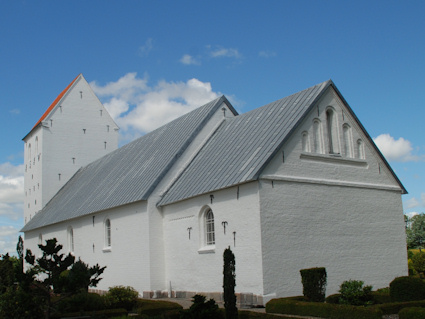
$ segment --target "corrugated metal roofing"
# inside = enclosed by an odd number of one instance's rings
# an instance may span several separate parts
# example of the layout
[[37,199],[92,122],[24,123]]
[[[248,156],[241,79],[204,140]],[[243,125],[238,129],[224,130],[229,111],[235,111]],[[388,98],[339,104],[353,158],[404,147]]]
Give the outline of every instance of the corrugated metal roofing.
[[158,204],[160,206],[198,195],[257,179],[260,172],[282,145],[291,132],[302,119],[310,108],[332,82],[327,81],[269,104],[233,118],[227,119],[219,129],[163,197]]
[[209,119],[224,102],[229,106],[233,113],[238,114],[224,96],[223,96],[185,115],[126,145],[90,164],[80,169],[40,212],[35,215],[24,227],[21,231],[26,231],[89,214],[95,212],[141,200],[146,200],[152,191],[176,160],[183,152]]

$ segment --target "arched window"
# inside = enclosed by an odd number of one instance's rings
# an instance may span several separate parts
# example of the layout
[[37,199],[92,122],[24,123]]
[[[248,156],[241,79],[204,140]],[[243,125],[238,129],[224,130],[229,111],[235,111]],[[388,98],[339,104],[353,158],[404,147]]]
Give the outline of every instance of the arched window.
[[357,142],[357,157],[360,159],[365,159],[364,144],[362,140],[360,139],[358,139]]
[[106,219],[105,224],[105,246],[107,247],[111,247],[111,224],[110,219]]
[[215,243],[215,234],[214,219],[214,215],[211,209],[208,209],[205,214],[205,241],[206,245],[214,245]]
[[70,227],[68,229],[68,251],[72,253],[73,251],[74,253],[74,238],[73,229],[74,228]]
[[352,152],[352,137],[351,128],[348,124],[344,124],[343,126],[343,130],[344,148],[344,155],[347,157],[353,157]]
[[29,143],[28,146],[28,159],[31,163],[31,143]]
[[322,142],[322,136],[321,125],[320,120],[316,119],[314,120],[313,121],[313,152],[318,153],[323,153]]
[[304,131],[302,134],[302,151],[305,152],[310,152],[310,145],[309,136],[307,131]]
[[328,145],[329,153],[332,154],[339,154],[338,142],[337,123],[335,113],[330,107],[326,112],[326,121],[327,129]]
[[41,233],[40,232],[38,239],[38,244],[41,245],[43,244],[43,238]]

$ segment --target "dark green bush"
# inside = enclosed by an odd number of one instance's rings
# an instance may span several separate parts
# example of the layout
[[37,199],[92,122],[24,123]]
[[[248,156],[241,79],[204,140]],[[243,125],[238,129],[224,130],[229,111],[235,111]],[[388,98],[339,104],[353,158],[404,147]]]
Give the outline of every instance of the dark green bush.
[[371,293],[372,289],[372,286],[363,286],[364,282],[357,280],[348,280],[350,281],[345,281],[341,284],[339,292],[341,296],[339,300],[339,304],[342,304],[358,306],[372,304],[372,297]]
[[394,279],[390,284],[390,294],[392,301],[410,301],[421,300],[425,299],[425,283],[420,278],[405,276],[403,277],[399,277]]
[[372,291],[371,293],[373,304],[381,304],[390,303],[392,302],[389,291],[389,288],[383,288],[385,289],[380,289],[376,291]]
[[56,307],[58,311],[62,313],[66,313],[83,311],[93,311],[102,310],[106,308],[105,299],[101,296],[95,293],[82,292],[64,299],[58,302]]
[[195,295],[192,301],[193,303],[189,309],[181,312],[181,319],[219,319],[224,318],[224,313],[218,309],[218,306],[213,299],[206,301],[206,297],[202,295]]
[[414,307],[410,308],[405,308],[401,310],[398,314],[399,314],[399,319],[421,319],[425,318],[425,308],[417,307]]
[[9,318],[32,319],[37,319],[43,317],[43,311],[42,311],[40,299],[36,296],[30,291],[27,291],[19,287],[16,288],[12,286],[7,288],[0,296],[0,318],[4,319]]
[[74,312],[62,314],[55,314],[51,316],[51,319],[69,318],[73,318],[73,317],[77,318],[83,316],[87,316],[93,319],[98,319],[113,318],[123,316],[123,317],[128,315],[128,311],[125,309],[103,309],[105,310],[93,311],[86,311]]
[[128,310],[132,310],[136,306],[138,298],[138,292],[133,288],[129,286],[126,287],[122,286],[116,286],[109,288],[109,290],[104,296],[106,304],[109,308],[123,308]]
[[155,300],[142,299],[138,299],[136,305],[137,313],[141,315],[154,316],[159,316],[170,312],[177,312],[183,309],[183,307],[176,303],[167,301]]
[[333,319],[356,319],[360,318],[365,319],[381,319],[383,314],[381,309],[373,307],[359,307],[348,305],[340,305],[324,303],[306,302],[292,300],[285,298],[278,299],[273,299],[266,304],[266,313],[277,313],[291,315],[319,317]]
[[331,304],[339,304],[339,300],[341,297],[341,295],[339,294],[334,294],[332,295],[328,295],[330,296],[326,297],[325,302]]
[[425,270],[425,252],[420,252],[415,254],[411,257],[412,265],[412,266],[417,273],[422,275],[423,277]]
[[322,267],[316,268],[304,269],[300,270],[302,284],[303,286],[303,293],[305,297],[314,302],[325,302],[325,297],[327,281],[327,276],[326,269]]

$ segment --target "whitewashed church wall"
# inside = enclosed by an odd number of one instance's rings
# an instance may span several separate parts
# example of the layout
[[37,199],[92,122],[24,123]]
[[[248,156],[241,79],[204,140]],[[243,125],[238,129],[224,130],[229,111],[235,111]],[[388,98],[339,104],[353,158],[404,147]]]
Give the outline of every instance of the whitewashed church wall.
[[[223,103],[216,112],[202,128],[196,137],[176,162],[170,170],[163,178],[149,198],[148,202],[149,220],[149,233],[151,269],[151,285],[150,290],[169,290],[169,282],[165,277],[164,242],[163,217],[161,210],[155,205],[160,199],[161,194],[171,185],[174,180],[190,162],[197,153],[202,145],[207,141],[210,136],[218,127],[225,117],[234,117],[233,113],[228,109],[227,105]],[[226,108],[225,113],[221,108]]]
[[[262,295],[263,291],[261,249],[261,234],[257,182],[253,182],[235,187],[214,192],[163,207],[164,223],[164,236],[166,273],[166,281],[173,291],[212,292],[222,292],[223,252],[229,246],[235,255],[236,269],[236,292]],[[212,209],[214,215],[215,245],[205,246],[205,230],[203,213],[208,208]]]
[[[261,176],[261,211],[263,235],[263,252],[266,295],[276,293],[280,296],[288,296],[302,293],[299,269],[325,266],[328,272],[328,294],[335,293],[342,282],[351,279],[362,280],[378,288],[387,286],[394,277],[407,274],[407,269],[404,226],[401,196],[401,188],[356,123],[331,88],[301,124],[264,170]],[[333,140],[339,153],[330,154],[326,112],[329,106],[334,111],[336,124]],[[321,125],[321,134],[318,142],[322,144],[317,151],[314,145],[314,120],[319,120]],[[347,125],[351,128],[350,137],[350,152],[346,153],[343,125]],[[363,142],[364,154],[359,154],[356,144],[359,139]],[[303,138],[303,133],[307,133],[307,139]]]
[[38,211],[42,209],[42,194],[40,186],[41,182],[43,162],[41,158],[43,151],[43,131],[41,128],[37,128],[29,135],[25,138],[24,153],[24,223],[28,222]]
[[261,186],[261,221],[265,295],[275,295],[279,297],[302,295],[302,287],[299,269],[325,266],[328,278],[327,295],[337,292],[341,283],[346,280],[361,280],[377,289],[387,287],[395,277],[407,275],[407,261],[401,201],[400,195],[392,191],[344,187],[280,181],[262,181]]
[[43,133],[43,152],[41,156],[44,168],[41,182],[42,192],[42,207],[46,204],[56,193],[75,173],[78,169],[118,148],[118,128],[84,79],[79,79],[63,98],[61,103],[46,118],[42,127]]
[[[70,251],[68,229],[72,226],[74,237],[74,256],[82,260],[92,266],[98,263],[101,266],[107,266],[97,289],[106,290],[110,287],[118,285],[131,286],[141,293],[145,290],[149,290],[150,284],[149,235],[147,207],[145,202],[138,202],[102,212],[46,227],[41,230],[30,231],[25,233],[25,249],[31,249],[36,256],[40,256],[41,252],[37,245],[41,234],[44,245],[46,239],[56,238],[63,247],[62,252],[66,253]],[[111,224],[111,248],[106,247],[105,240],[105,221],[109,217]]]

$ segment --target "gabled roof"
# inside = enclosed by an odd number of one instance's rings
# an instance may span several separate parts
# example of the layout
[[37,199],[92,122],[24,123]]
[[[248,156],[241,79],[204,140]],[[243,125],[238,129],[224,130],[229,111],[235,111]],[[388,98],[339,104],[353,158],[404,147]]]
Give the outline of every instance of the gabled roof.
[[181,175],[163,196],[157,205],[162,206],[199,195],[251,181],[257,180],[263,170],[322,96],[330,86],[335,90],[353,117],[357,122],[400,186],[402,192],[406,194],[406,190],[376,146],[332,81],[328,80],[312,87],[233,118],[227,119],[189,165]]
[[69,90],[77,80],[78,79],[83,76],[80,74],[61,92],[47,109],[41,117],[36,123],[31,130],[23,139],[30,133],[46,118],[59,102],[63,97]]
[[151,193],[167,172],[173,165],[207,122],[223,103],[227,104],[233,113],[238,114],[223,95],[222,96],[169,123],[106,155],[79,170],[52,199],[48,204],[27,223],[21,231],[27,231],[118,206],[142,200],[147,200]]
[[257,179],[261,171],[270,160],[305,115],[308,110],[332,82],[326,81],[287,97],[233,118],[227,119],[211,139],[204,147],[184,172],[158,203],[160,206],[216,190],[225,188]]

